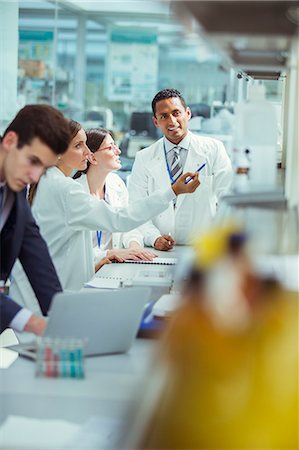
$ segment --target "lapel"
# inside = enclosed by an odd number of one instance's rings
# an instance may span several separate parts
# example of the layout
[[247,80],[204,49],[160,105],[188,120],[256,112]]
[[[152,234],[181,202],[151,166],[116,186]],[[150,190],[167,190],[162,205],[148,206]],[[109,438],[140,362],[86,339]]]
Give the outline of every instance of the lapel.
[[107,179],[106,180],[106,200],[107,198],[109,204],[116,207],[120,207],[124,206],[123,201],[123,191],[121,187],[117,178],[114,178],[108,175]]
[[109,179],[107,179],[106,182],[106,196],[105,198],[109,205],[118,206],[117,198],[117,194],[115,191],[115,189],[112,189],[111,184]]
[[24,223],[23,225],[24,215],[23,209],[24,207],[23,202],[26,202],[22,192],[13,195],[15,196],[13,205],[5,225],[2,230],[1,235],[1,279],[7,279],[11,270],[15,260],[18,256],[23,237],[24,229],[23,231]]
[[[118,179],[111,174],[109,174],[106,180],[106,193],[108,202],[111,206],[116,207],[121,207],[125,206],[124,201],[124,194]],[[112,232],[112,249],[118,248],[122,248],[122,239],[123,233],[119,232]]]
[[166,190],[170,185],[170,180],[166,164],[163,147],[163,138],[157,142],[157,144],[153,150],[153,155],[152,159],[148,162],[148,170],[150,174],[154,181],[154,185],[159,187],[158,189]]
[[[203,154],[200,147],[200,144],[195,137],[191,134],[190,146],[189,148],[185,165],[183,173],[189,172],[193,172],[196,171],[199,166],[203,163],[204,163],[206,159]],[[178,197],[176,204],[175,213],[176,215],[178,211],[184,202],[186,198],[187,195],[193,195],[191,194],[183,194]]]

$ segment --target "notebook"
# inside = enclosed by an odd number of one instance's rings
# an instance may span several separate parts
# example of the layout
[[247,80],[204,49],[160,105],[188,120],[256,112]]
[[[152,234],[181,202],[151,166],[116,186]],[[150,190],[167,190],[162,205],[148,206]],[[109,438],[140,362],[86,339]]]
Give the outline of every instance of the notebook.
[[176,265],[177,263],[177,258],[167,258],[157,257],[150,261],[144,260],[125,260],[125,263],[136,264],[143,264],[162,265]]
[[103,266],[94,276],[91,280],[84,284],[86,288],[109,289],[117,289],[122,287],[143,286],[171,286],[173,278],[173,265],[153,265],[147,266],[135,264],[135,265],[120,263],[116,263]]
[[[124,353],[128,351],[131,346],[136,335],[142,318],[146,303],[148,302],[151,290],[148,288],[129,288],[125,289],[112,291],[105,291],[66,293],[58,293],[53,299],[49,316],[48,325],[44,336],[54,338],[73,338],[88,339],[84,351],[85,356],[118,353]],[[33,343],[10,347],[16,350],[28,350],[26,356],[30,356],[30,349]],[[35,353],[31,352],[32,359],[35,359]]]
[[[141,286],[171,286],[173,279],[175,267],[176,258],[155,258],[159,261],[162,260],[162,264],[156,263],[152,263],[149,265],[144,265],[145,261],[129,261],[135,264],[120,263],[108,264],[104,265],[101,269],[96,272],[92,279],[85,283],[86,288],[108,289],[112,290],[124,287]],[[164,264],[164,261],[170,261],[170,264]]]

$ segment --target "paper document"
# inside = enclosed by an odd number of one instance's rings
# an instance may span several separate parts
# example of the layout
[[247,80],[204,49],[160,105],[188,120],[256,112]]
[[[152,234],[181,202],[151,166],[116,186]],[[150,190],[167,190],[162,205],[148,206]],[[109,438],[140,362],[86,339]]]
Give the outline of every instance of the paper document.
[[120,437],[124,423],[121,419],[114,419],[107,417],[90,416],[81,426],[65,420],[38,419],[20,416],[8,416],[2,424],[0,428],[0,448],[7,450],[59,450],[88,450],[101,450],[116,449],[119,445],[118,441]]
[[116,289],[120,287],[120,282],[122,281],[118,278],[103,278],[97,277],[99,278],[94,278],[88,282],[83,286],[88,287],[103,289]]
[[125,260],[125,263],[140,264],[145,264],[164,265],[176,265],[177,263],[177,258],[167,258],[157,257],[150,261],[142,260],[134,261],[136,260]]
[[157,317],[165,317],[170,315],[180,304],[180,295],[178,294],[166,294],[161,296],[159,300],[154,304],[152,311],[153,315]]
[[78,432],[73,437],[61,450],[112,450],[119,448],[119,440],[120,440],[124,425],[124,421],[120,419],[107,417],[91,416],[80,428]]
[[172,277],[171,270],[167,267],[160,268],[154,267],[156,268],[146,268],[138,270],[135,275],[132,279],[133,286],[166,286],[170,287],[172,282]]
[[68,441],[72,439],[79,430],[80,426],[64,420],[44,420],[20,416],[8,416],[1,426],[0,429],[0,449],[13,449],[47,450],[60,449],[64,448]]

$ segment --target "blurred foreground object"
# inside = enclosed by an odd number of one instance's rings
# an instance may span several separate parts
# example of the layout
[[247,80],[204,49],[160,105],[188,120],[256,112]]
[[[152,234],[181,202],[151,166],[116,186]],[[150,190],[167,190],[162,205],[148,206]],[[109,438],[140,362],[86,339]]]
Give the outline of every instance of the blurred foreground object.
[[283,290],[276,281],[262,279],[253,272],[244,246],[245,238],[241,231],[229,226],[224,229],[219,229],[211,233],[195,245],[198,257],[183,296],[181,308],[174,314],[160,344],[155,367],[149,377],[146,393],[134,422],[130,448],[147,449],[247,449],[298,448],[298,294]]

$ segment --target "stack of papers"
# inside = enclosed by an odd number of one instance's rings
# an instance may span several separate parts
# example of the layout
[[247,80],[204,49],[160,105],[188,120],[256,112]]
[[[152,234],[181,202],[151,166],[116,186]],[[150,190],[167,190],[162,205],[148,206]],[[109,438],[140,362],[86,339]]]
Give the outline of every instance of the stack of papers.
[[90,416],[82,426],[63,420],[44,420],[20,416],[8,416],[0,428],[0,448],[7,450],[70,450],[78,449],[99,450],[116,449],[120,438],[124,422],[119,419],[113,419],[106,417]]
[[116,289],[120,287],[120,285],[121,279],[117,278],[103,278],[97,277],[99,278],[94,278],[85,284],[84,286],[87,287],[102,289]]
[[155,317],[166,317],[170,315],[173,311],[179,307],[180,303],[180,296],[177,292],[172,294],[168,294],[162,295],[158,301],[154,304],[152,312]]
[[75,424],[62,420],[43,420],[19,416],[8,416],[4,423],[0,426],[0,449],[22,449],[39,450],[43,449],[47,450],[60,449],[64,448],[70,440],[74,438],[75,434],[80,430],[80,425]]

